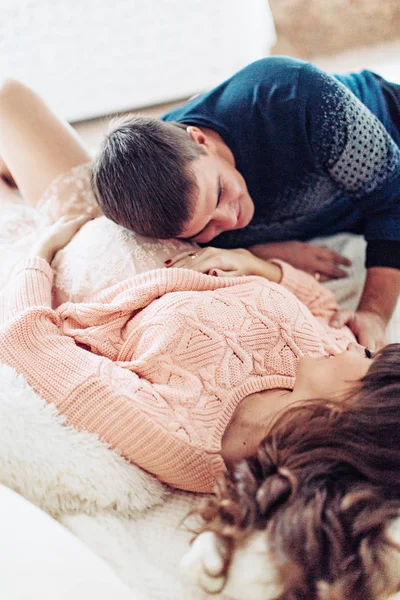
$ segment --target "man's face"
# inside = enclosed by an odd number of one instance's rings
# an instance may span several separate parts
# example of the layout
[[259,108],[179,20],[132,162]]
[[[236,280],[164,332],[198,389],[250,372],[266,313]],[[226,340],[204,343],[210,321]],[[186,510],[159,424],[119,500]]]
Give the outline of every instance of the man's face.
[[254,204],[248,192],[245,180],[230,161],[220,155],[215,151],[205,147],[206,153],[191,163],[191,168],[194,173],[198,189],[193,200],[195,208],[193,215],[178,238],[189,239],[199,243],[205,243],[210,241],[222,232],[242,228],[249,224],[254,214]]

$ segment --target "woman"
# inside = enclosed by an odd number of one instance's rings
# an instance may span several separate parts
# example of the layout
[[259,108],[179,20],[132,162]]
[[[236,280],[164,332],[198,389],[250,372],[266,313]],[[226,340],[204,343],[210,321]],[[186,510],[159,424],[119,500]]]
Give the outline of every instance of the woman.
[[265,277],[226,278],[209,276],[185,269],[158,269],[132,278],[103,291],[89,303],[67,303],[51,310],[52,271],[49,265],[56,251],[63,247],[87,218],[83,216],[73,220],[61,219],[47,230],[26,264],[2,292],[0,310],[1,330],[0,359],[16,368],[45,399],[54,403],[72,425],[95,432],[131,460],[171,485],[192,491],[210,492],[225,469],[225,464],[254,453],[276,411],[299,399],[321,396],[328,388],[329,393],[343,395],[349,384],[364,376],[372,358],[350,341],[352,337],[347,329],[333,330],[326,321],[336,308],[333,298],[310,276],[280,262],[268,263],[254,257],[253,270],[260,264]]
[[[302,283],[293,289],[303,294],[314,314],[283,286],[259,277],[219,278],[178,269],[147,272],[102,292],[93,303],[68,303],[53,311],[50,306],[52,272],[49,264],[55,252],[69,241],[87,217],[60,220],[50,227],[32,250],[32,257],[0,296],[0,358],[15,367],[45,399],[56,404],[69,423],[97,433],[133,461],[173,485],[196,491],[209,491],[228,465],[230,470],[215,500],[211,500],[202,512],[208,528],[220,534],[225,558],[222,573],[226,570],[237,543],[251,533],[264,530],[270,547],[265,560],[274,560],[280,599],[378,599],[397,589],[398,579],[390,568],[395,559],[390,540],[386,540],[385,527],[399,512],[398,438],[399,345],[388,346],[375,357],[352,342],[347,351],[336,353],[333,348],[344,343],[344,337],[331,340],[323,323],[336,305],[314,279],[281,263],[264,264],[272,280],[276,268],[283,273],[282,283]],[[209,325],[209,306],[218,302],[218,319],[225,322],[224,331],[232,368],[219,355],[218,339],[212,337],[219,324]],[[231,378],[238,377],[234,390],[222,388],[220,379],[213,377],[213,368],[229,372]],[[173,338],[176,331],[177,354],[159,354],[162,337]],[[195,352],[202,360],[207,348],[216,364],[188,369]],[[277,367],[278,354],[259,356],[271,336],[283,350]],[[251,343],[254,361],[244,381],[237,369],[245,366]],[[300,350],[302,356],[292,361],[298,377],[278,374],[279,369],[291,370],[290,355]],[[194,324],[194,345],[189,345],[187,335],[196,318],[191,307],[203,314]],[[243,338],[235,345],[236,322],[246,322]],[[270,425],[277,411],[292,404],[275,424]],[[199,418],[189,430],[187,416],[191,411]],[[267,304],[253,304],[253,294],[258,298],[266,294]],[[274,332],[273,314],[282,333],[277,337]],[[206,446],[210,436],[221,445]],[[178,291],[181,280],[190,293]],[[320,357],[315,343],[319,338],[322,348]],[[254,382],[262,389],[252,394]],[[183,336],[179,319],[184,316]],[[202,386],[195,377],[201,371]],[[155,404],[161,411],[151,412]]]
[[[185,562],[186,569],[197,574],[204,586],[215,591],[222,588],[235,599],[292,600],[383,600],[400,590],[400,560],[399,527],[400,505],[400,344],[392,344],[379,351],[363,379],[342,399],[309,401],[290,408],[273,424],[254,455],[230,467],[228,476],[221,481],[217,496],[205,501],[198,511],[204,517],[202,531],[214,532],[216,538],[200,534]],[[246,548],[246,560],[253,567],[239,576],[236,550]],[[251,547],[257,539],[257,545],[252,555]],[[247,596],[250,588],[255,594]]]

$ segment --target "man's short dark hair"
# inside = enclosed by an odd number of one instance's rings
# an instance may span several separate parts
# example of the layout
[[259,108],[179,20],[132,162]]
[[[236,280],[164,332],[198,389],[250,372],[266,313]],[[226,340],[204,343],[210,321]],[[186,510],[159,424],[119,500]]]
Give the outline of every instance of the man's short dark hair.
[[129,115],[112,121],[108,132],[92,165],[92,184],[95,195],[100,206],[107,217],[121,225],[142,235],[165,239],[176,237],[183,231],[184,227],[193,215],[193,200],[198,190],[191,163],[205,152],[201,146],[190,139],[183,125],[165,122],[144,116]]

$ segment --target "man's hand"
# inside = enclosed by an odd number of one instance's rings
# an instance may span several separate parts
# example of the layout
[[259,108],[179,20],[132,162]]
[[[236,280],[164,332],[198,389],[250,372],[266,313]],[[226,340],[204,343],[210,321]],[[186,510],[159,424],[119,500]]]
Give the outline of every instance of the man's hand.
[[371,311],[361,310],[356,312],[348,310],[340,310],[332,316],[329,323],[332,327],[339,328],[347,325],[352,331],[358,340],[359,344],[373,351],[377,351],[387,343],[385,334],[386,324],[383,318],[378,314]]
[[292,241],[287,242],[271,243],[252,246],[249,250],[257,256],[266,260],[277,258],[281,259],[295,267],[316,276],[321,281],[343,278],[348,276],[347,272],[338,266],[351,266],[351,261],[337,253],[332,251],[324,246],[315,246],[306,242]]

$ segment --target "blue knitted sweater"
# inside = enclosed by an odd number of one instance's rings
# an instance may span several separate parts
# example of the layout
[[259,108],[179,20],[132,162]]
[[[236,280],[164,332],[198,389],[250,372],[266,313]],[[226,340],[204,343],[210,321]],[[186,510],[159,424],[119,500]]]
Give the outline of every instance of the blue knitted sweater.
[[269,57],[251,64],[220,85],[164,115],[163,120],[204,126],[217,131],[233,152],[237,168],[244,177],[255,206],[255,214],[250,224],[242,230],[224,232],[209,243],[214,246],[229,248],[246,247],[263,242],[293,239],[306,240],[315,236],[347,231],[362,233],[369,243],[367,265],[400,267],[400,87],[392,83],[394,102],[398,101],[399,121],[397,127],[382,86],[382,79],[369,71],[345,75],[329,75],[309,63],[285,57]]

